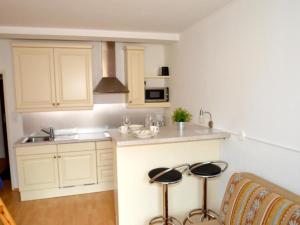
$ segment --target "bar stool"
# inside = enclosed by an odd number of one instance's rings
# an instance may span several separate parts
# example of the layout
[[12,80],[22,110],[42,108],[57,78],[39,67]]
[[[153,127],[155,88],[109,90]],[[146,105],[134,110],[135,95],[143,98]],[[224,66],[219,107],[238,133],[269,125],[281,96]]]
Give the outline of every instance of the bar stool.
[[228,163],[223,161],[208,161],[206,162],[201,162],[190,165],[189,169],[188,170],[188,175],[193,175],[202,179],[203,179],[203,197],[202,201],[203,203],[202,208],[198,209],[195,209],[190,212],[189,213],[187,218],[185,219],[183,224],[186,225],[188,221],[191,225],[194,222],[190,219],[198,214],[200,216],[200,220],[202,223],[205,219],[209,220],[213,219],[217,219],[219,216],[217,213],[212,210],[207,208],[207,183],[208,179],[217,177],[221,175],[228,167]]
[[[154,217],[154,218],[150,220],[149,225],[155,224],[172,225],[176,225],[176,223],[180,225],[182,225],[182,224],[179,220],[172,216],[169,216],[168,207],[168,185],[177,183],[181,181],[182,179],[182,173],[186,171],[189,167],[189,165],[187,164],[183,164],[172,168],[160,167],[162,168],[156,168],[152,170],[148,173],[149,178],[150,178],[149,182],[152,183],[157,183],[162,184],[163,190],[163,214],[162,216]],[[180,168],[183,168],[183,171],[179,171]]]

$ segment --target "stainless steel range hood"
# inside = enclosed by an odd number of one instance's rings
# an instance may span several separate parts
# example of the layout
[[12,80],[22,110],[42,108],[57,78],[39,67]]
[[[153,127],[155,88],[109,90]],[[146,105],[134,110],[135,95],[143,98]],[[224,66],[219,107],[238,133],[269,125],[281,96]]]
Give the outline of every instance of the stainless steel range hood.
[[102,58],[102,72],[103,76],[99,83],[94,90],[95,93],[127,93],[129,92],[128,88],[119,81],[116,76],[115,54],[115,42],[102,42],[101,46]]

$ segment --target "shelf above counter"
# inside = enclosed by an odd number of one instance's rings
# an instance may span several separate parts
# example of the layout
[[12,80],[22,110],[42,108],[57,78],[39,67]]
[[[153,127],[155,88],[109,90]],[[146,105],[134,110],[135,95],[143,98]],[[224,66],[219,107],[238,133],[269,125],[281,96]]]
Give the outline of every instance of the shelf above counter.
[[128,105],[128,108],[167,108],[171,106],[170,102],[155,102],[151,103],[147,103],[139,105]]
[[161,76],[155,75],[157,76],[146,76],[143,78],[148,79],[170,79],[170,76]]

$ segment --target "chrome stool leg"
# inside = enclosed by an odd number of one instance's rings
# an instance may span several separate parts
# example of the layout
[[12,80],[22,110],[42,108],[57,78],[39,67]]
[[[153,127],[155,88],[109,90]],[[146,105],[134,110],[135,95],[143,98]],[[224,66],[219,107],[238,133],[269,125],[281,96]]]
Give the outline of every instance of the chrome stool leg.
[[164,209],[163,214],[164,219],[165,217],[165,221],[164,225],[168,225],[168,216],[169,218],[168,211],[168,186],[167,184],[163,184],[163,211]]
[[182,223],[177,219],[175,217],[169,216],[168,207],[168,184],[163,184],[163,216],[156,217],[150,220],[149,225],[157,224],[168,225],[182,225]]
[[200,216],[200,222],[202,222],[205,220],[217,219],[218,218],[218,214],[213,211],[209,209],[207,209],[207,183],[208,179],[204,177],[203,182],[203,196],[202,198],[203,204],[202,208],[192,210],[188,215],[186,219],[184,220],[183,225],[189,224],[193,224],[194,223],[192,219],[192,217],[196,216]]

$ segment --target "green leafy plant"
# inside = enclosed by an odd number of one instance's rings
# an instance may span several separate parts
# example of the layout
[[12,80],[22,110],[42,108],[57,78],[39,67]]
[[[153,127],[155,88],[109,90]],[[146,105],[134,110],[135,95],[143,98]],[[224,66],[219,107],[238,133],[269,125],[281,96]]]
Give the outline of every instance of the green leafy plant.
[[181,108],[176,108],[174,112],[173,111],[172,120],[175,122],[187,122],[191,121],[192,117],[192,116],[186,109],[179,107]]

